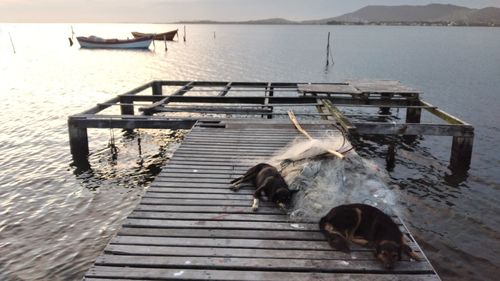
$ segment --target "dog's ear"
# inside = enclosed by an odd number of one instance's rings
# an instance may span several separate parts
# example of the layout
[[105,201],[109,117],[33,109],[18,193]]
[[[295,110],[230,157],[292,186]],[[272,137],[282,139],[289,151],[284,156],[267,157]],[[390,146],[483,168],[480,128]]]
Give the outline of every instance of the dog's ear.
[[345,253],[350,253],[350,249],[347,241],[342,237],[338,235],[333,235],[329,237],[328,238],[328,242],[332,248]]

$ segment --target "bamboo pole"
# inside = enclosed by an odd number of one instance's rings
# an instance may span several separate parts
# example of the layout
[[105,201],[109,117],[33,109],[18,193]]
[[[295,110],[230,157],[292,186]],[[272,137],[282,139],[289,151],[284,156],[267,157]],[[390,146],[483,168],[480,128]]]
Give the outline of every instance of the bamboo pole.
[[[309,139],[312,140],[314,140],[314,138],[307,133],[308,132],[304,130],[298,122],[294,113],[292,112],[294,111],[288,111],[288,114],[290,119],[295,126],[298,131],[300,132]],[[326,151],[336,156],[341,159],[344,159],[345,156],[338,152],[330,149],[326,149]]]

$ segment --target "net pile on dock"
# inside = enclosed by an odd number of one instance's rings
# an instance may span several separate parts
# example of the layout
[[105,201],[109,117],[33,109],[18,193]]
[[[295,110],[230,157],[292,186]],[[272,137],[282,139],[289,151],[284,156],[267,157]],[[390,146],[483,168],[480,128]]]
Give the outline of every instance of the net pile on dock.
[[335,148],[340,146],[341,139],[337,137],[331,137],[326,139],[296,142],[273,157],[269,162],[277,167],[289,185],[290,189],[297,191],[293,197],[293,202],[289,212],[291,219],[295,221],[317,221],[333,207],[343,204],[354,203],[363,203],[371,205],[391,214],[396,203],[396,197],[394,193],[383,180],[385,173],[374,163],[361,157],[354,151],[348,152],[342,160],[325,152],[325,148]]

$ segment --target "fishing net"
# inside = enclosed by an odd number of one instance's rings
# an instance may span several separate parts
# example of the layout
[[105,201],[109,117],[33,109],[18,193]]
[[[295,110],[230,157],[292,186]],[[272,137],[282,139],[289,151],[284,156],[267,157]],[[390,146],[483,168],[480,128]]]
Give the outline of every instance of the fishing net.
[[395,195],[383,181],[384,172],[380,170],[376,164],[362,158],[354,151],[348,152],[343,160],[325,152],[325,148],[335,149],[343,145],[340,137],[331,137],[326,139],[296,142],[279,153],[268,162],[278,168],[291,189],[297,191],[294,195],[289,213],[292,220],[297,221],[317,221],[332,208],[341,204],[356,203],[365,203],[376,207],[391,215],[396,200]]

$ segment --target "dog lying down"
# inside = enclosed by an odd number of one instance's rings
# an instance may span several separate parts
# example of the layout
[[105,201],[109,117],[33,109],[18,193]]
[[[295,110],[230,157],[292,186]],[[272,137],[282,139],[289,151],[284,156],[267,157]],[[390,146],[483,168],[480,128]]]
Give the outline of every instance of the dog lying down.
[[402,252],[416,260],[420,260],[417,254],[405,243],[403,235],[398,226],[389,216],[377,208],[364,204],[351,204],[337,206],[330,210],[328,214],[320,219],[319,227],[326,237],[330,245],[335,249],[345,252],[350,252],[348,242],[350,241],[362,246],[371,246],[375,247],[375,257],[382,262],[385,268],[392,269],[397,261],[401,259]]
[[241,182],[251,182],[256,188],[256,189],[253,195],[254,198],[252,208],[255,211],[259,208],[259,200],[263,193],[267,196],[268,200],[277,204],[282,209],[286,209],[291,200],[292,191],[290,191],[287,184],[276,168],[266,163],[261,163],[249,169],[243,176],[231,181],[231,189],[235,191],[239,190]]

